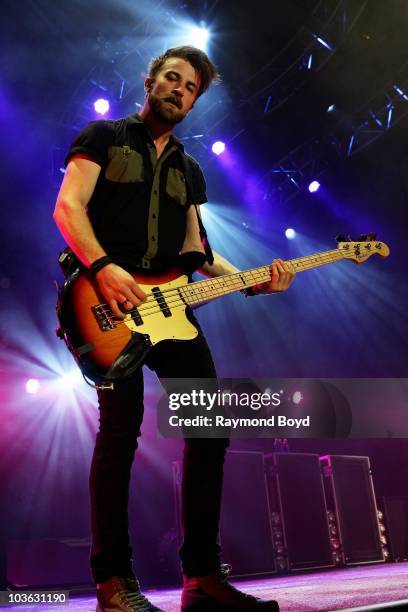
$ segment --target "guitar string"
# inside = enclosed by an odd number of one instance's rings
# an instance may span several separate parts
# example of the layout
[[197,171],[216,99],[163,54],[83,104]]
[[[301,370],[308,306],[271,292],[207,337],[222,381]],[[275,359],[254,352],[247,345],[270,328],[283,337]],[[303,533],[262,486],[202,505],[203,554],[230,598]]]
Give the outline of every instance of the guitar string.
[[[187,303],[192,296],[187,293],[193,294],[193,303],[205,302],[214,298],[219,297],[227,293],[233,292],[247,287],[242,287],[242,282],[237,277],[228,281],[230,285],[225,292],[225,282],[219,282],[223,278],[229,278],[227,277],[219,277],[215,278],[210,281],[203,281],[212,283],[216,288],[212,287],[212,296],[197,297],[199,294],[196,285],[200,284],[202,281],[197,283],[189,284],[176,288],[165,290],[167,292],[172,292],[172,297],[177,298],[175,300],[167,299],[163,305],[165,309],[167,303],[169,305],[179,301],[184,305],[191,305]],[[148,316],[151,314],[156,314],[162,311],[159,303],[159,299],[155,298],[153,304],[151,300],[147,305],[145,301],[138,308],[138,314],[134,317],[130,317],[133,319],[139,316]],[[256,282],[262,280],[268,282],[263,277],[262,273],[258,272],[255,276],[253,272],[251,280]],[[321,259],[321,265],[329,263],[334,260],[326,258],[327,262]],[[297,271],[301,271],[308,269],[308,265],[304,265]],[[180,297],[180,292],[188,294]],[[123,319],[114,319],[123,323]],[[185,301],[181,298],[185,297]],[[102,305],[108,306],[106,303]]]
[[[271,264],[267,264],[267,265],[254,268],[243,271],[239,271],[231,274],[224,275],[210,279],[204,279],[204,280],[186,284],[185,287],[192,285],[196,286],[203,284],[208,284],[212,282],[219,282],[223,279],[233,279],[240,276],[250,276],[254,274],[258,274],[269,269]],[[326,259],[334,255],[338,255],[346,251],[343,249],[334,249],[334,250],[317,253],[297,259],[289,260],[283,263],[288,264],[294,268],[294,271],[301,271],[305,269],[304,267],[298,268],[299,263],[308,262],[311,260],[322,259]],[[144,305],[150,302],[156,302],[157,298],[154,294],[148,293],[147,298],[143,303]],[[177,288],[171,288],[161,291],[161,294],[176,290]],[[332,259],[330,259],[324,263],[329,263]]]
[[[201,282],[209,282],[207,281],[200,281],[197,283],[189,284],[176,288],[169,289],[162,292],[172,292],[173,300],[167,299],[162,308],[158,303],[157,297],[154,302],[146,305],[146,301],[137,309],[138,313],[125,320],[116,317],[112,317],[117,324],[125,324],[131,320],[136,320],[141,316],[146,317],[154,314],[158,314],[170,304],[173,309],[179,301],[178,307],[185,306],[189,306],[188,300],[190,296],[186,296],[180,297],[180,293],[187,292],[196,293],[198,289],[187,289],[190,287],[195,286]],[[193,305],[208,301],[229,293],[232,293],[243,288],[241,282],[235,286],[230,284],[229,291],[225,291],[225,283],[220,286],[218,282],[215,292],[213,288],[211,297],[206,296],[201,298],[193,298]],[[333,261],[337,261],[341,258],[334,260],[326,257],[327,262],[322,259],[320,265],[324,265]],[[255,280],[255,285],[257,280],[264,280],[261,272],[256,275],[260,278],[255,278],[255,273],[251,280]],[[304,265],[296,271],[303,271],[308,269],[308,265]],[[213,281],[219,281],[222,277],[218,277],[210,280]],[[112,314],[110,308],[107,314]],[[109,306],[106,304],[100,304],[103,306]],[[131,315],[132,311],[127,314]],[[228,274],[227,276],[223,278],[228,278]]]
[[[325,263],[329,263],[337,261],[345,258],[343,257],[336,259],[331,259],[327,256],[331,253],[340,254],[342,250],[334,250],[336,251],[327,252],[325,253],[327,261],[325,261],[322,265]],[[179,304],[172,306],[173,310],[180,308],[184,308],[189,305],[182,300],[175,300],[180,302]],[[306,265],[306,259],[309,259],[314,256],[302,258],[305,263],[297,271],[303,271],[309,268],[307,264]],[[109,335],[106,340],[98,343],[98,348],[111,343]],[[126,324],[130,319],[125,320],[119,319],[114,318],[118,324]],[[148,313],[144,316],[149,316],[149,314],[156,314],[161,312],[161,308],[157,308],[154,312]],[[168,290],[165,291],[172,291],[176,294],[178,294],[178,288],[174,289]],[[263,267],[259,268],[255,268],[254,270],[259,270],[263,268]],[[239,290],[238,288],[231,291],[233,292]],[[207,300],[205,298],[201,301],[205,302]],[[221,293],[220,296],[224,295],[226,293]],[[269,266],[265,266],[265,268],[269,268]],[[227,275],[228,278],[232,275]],[[188,288],[188,285],[183,286]],[[205,281],[198,281],[201,282],[207,282]],[[194,283],[195,285],[199,283]]]

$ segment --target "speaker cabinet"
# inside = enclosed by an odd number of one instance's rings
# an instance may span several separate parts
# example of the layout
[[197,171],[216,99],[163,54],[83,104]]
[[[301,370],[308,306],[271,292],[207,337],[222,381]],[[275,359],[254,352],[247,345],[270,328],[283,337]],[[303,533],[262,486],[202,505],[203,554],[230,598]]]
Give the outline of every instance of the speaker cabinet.
[[332,567],[334,563],[330,542],[329,528],[319,456],[315,454],[282,452],[265,456],[265,462],[271,513],[273,535],[278,569],[282,571],[286,569],[291,571],[317,568]]
[[8,544],[7,565],[7,582],[15,587],[57,585],[89,585],[93,583],[89,567],[89,559],[90,543],[89,539],[69,538],[49,538],[47,539],[17,540],[10,540]]
[[380,537],[376,503],[369,457],[330,455],[321,457],[325,478],[327,506],[335,513],[338,528],[339,550],[346,565],[354,565],[384,561]]
[[397,562],[408,560],[408,497],[397,496],[383,497],[383,503],[386,531],[385,536],[389,544],[391,559]]

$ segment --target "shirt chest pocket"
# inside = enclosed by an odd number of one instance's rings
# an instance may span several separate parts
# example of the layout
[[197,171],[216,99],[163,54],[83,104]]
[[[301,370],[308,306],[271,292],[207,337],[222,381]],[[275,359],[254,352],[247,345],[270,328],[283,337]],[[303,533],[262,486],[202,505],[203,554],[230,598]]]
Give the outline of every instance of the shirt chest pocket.
[[114,146],[109,148],[108,154],[109,162],[105,171],[105,178],[111,181],[123,183],[131,183],[143,181],[144,177],[143,156],[139,153],[126,145],[122,147]]
[[185,206],[187,201],[187,192],[184,174],[179,170],[175,168],[169,168],[167,177],[166,186],[166,193],[173,199],[182,206]]

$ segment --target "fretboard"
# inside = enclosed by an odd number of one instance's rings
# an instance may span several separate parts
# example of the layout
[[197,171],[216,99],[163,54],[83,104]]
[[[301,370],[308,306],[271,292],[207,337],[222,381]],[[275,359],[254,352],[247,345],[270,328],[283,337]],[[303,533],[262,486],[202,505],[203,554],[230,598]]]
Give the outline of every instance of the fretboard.
[[[270,265],[266,265],[244,271],[221,276],[188,284],[179,288],[183,298],[188,305],[195,306],[212,300],[227,294],[239,291],[256,285],[262,283],[270,281],[271,277],[270,269]],[[325,265],[341,260],[345,257],[340,249],[336,249],[327,252],[314,254],[286,261],[286,265],[295,273]]]

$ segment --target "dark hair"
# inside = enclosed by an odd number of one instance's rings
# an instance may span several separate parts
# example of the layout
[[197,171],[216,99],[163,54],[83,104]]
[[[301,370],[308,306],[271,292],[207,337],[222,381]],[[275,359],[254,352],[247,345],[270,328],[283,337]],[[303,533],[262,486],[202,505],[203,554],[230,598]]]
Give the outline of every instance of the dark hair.
[[180,46],[169,49],[151,61],[148,68],[149,77],[155,77],[168,58],[174,57],[183,59],[191,64],[198,73],[200,77],[200,86],[197,94],[197,98],[205,92],[213,82],[217,84],[220,80],[220,76],[215,65],[213,64],[205,53],[199,49],[191,46]]

